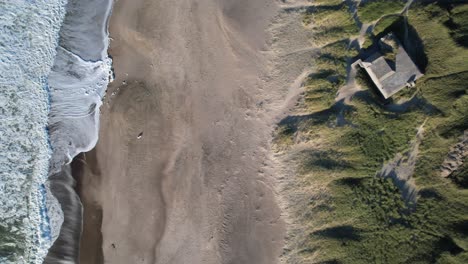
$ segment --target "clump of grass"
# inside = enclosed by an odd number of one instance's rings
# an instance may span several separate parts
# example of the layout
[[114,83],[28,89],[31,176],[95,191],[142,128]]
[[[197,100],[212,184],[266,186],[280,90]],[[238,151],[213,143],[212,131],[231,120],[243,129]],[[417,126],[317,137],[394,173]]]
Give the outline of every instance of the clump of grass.
[[468,79],[468,72],[464,72],[460,73],[444,76],[440,77],[436,77],[424,79],[418,83],[418,87],[424,97],[431,102],[431,104],[445,115],[449,115],[453,109],[453,103],[457,100],[462,96],[467,94],[467,89],[466,82]]
[[343,4],[328,6],[315,6],[306,11],[303,22],[306,26],[310,26],[316,33],[311,41],[317,46],[321,46],[348,38],[359,33],[359,30],[347,6]]
[[383,162],[392,158],[395,154],[404,150],[408,145],[414,134],[415,128],[419,120],[423,120],[423,114],[417,109],[403,114],[396,114],[391,112],[387,112],[379,103],[373,104],[369,102],[374,100],[363,92],[363,97],[355,99],[353,103],[356,110],[347,114],[348,120],[353,124],[355,128],[347,133],[343,139],[343,144],[359,146],[359,152],[366,157],[366,161],[362,165],[377,170]]
[[431,4],[426,6],[418,6],[410,11],[410,14],[408,20],[420,36],[424,36],[422,39],[424,50],[427,55],[429,62],[426,71],[426,77],[447,75],[463,71],[466,71],[466,63],[468,56],[468,50],[461,47],[456,43],[450,35],[450,30],[444,25],[450,18],[448,11],[435,4]]
[[372,35],[370,34],[366,34],[365,37],[365,39],[363,43],[362,44],[361,49],[367,49],[371,46],[373,45],[374,41],[374,39]]
[[410,100],[412,96],[418,95],[418,91],[416,88],[412,87],[406,87],[404,88],[394,95],[393,95],[391,99],[392,101],[397,103],[402,101],[406,101]]
[[449,176],[457,185],[465,189],[467,189],[468,187],[468,159],[466,156],[463,161],[463,165],[460,167]]
[[[327,217],[333,223],[332,227],[324,227],[311,232],[311,239],[306,246],[321,254],[316,254],[318,262],[333,259],[340,263],[415,263],[444,263],[444,259],[451,258],[453,263],[462,263],[467,256],[463,249],[464,245],[458,233],[468,224],[461,211],[467,206],[456,199],[448,201],[436,191],[432,189],[422,190],[425,196],[420,199],[415,212],[411,213],[401,198],[401,194],[389,179],[370,177],[346,177],[332,182],[329,187],[334,194],[328,201],[329,206],[325,208]],[[341,238],[338,234],[345,234]]]
[[[436,114],[429,120],[427,125],[429,130],[426,134],[425,138],[420,147],[420,157],[415,169],[416,175],[425,175],[419,179],[425,181],[431,178],[431,180],[440,178],[440,166],[447,155],[450,147],[457,142],[459,137],[464,131],[468,129],[468,95],[465,94],[456,96],[456,93],[445,93],[451,96],[444,97],[452,104],[443,102],[443,93],[440,93],[443,105],[439,105],[441,111]],[[437,106],[437,101],[435,101],[434,105]],[[438,86],[441,87],[451,87],[449,86]],[[464,82],[468,82],[467,77]],[[454,90],[458,88],[455,85]],[[449,81],[447,77],[445,81]],[[440,80],[441,83],[445,80]],[[431,82],[431,85],[436,84]]]
[[468,5],[458,5],[454,7],[450,10],[450,15],[449,20],[444,23],[451,30],[450,34],[455,41],[460,45],[465,46],[463,47],[468,47]]
[[358,54],[358,51],[350,46],[350,40],[343,40],[328,45],[323,47],[320,52],[320,56],[317,59],[317,67],[324,69],[328,63],[329,66],[330,64],[335,65],[333,69],[343,75],[347,74],[345,70],[347,65],[348,59],[354,57]]
[[314,0],[313,4],[314,3],[316,5],[338,5],[343,3],[343,0]]
[[377,0],[373,1],[366,2],[360,6],[359,5],[358,12],[359,17],[363,22],[368,23],[374,21],[380,18],[385,15],[393,14],[398,13],[403,9],[405,2],[398,0],[391,1],[383,0]]
[[295,128],[289,125],[285,124],[278,126],[278,127],[275,132],[275,144],[284,148],[284,147],[288,147],[294,144],[294,142],[293,137],[296,130]]
[[305,103],[308,109],[316,111],[327,109],[333,105],[336,94],[339,89],[346,81],[346,70],[349,59],[357,55],[357,51],[349,46],[349,40],[341,41],[323,47],[316,61],[316,72],[310,75],[305,84],[306,90],[305,97]]
[[356,196],[371,209],[372,217],[377,218],[375,219],[383,224],[381,225],[388,226],[399,223],[404,225],[408,225],[408,221],[407,217],[410,211],[405,204],[402,198],[401,193],[397,187],[395,186],[390,178],[385,178],[375,177],[370,180],[366,180],[363,187],[355,189]]
[[372,32],[375,36],[379,35],[383,35],[383,33],[387,31],[388,28],[392,25],[401,21],[402,20],[402,16],[398,15],[389,15],[383,17],[377,21],[372,31]]
[[333,75],[333,71],[320,71],[309,76],[305,84],[306,90],[304,97],[304,102],[309,110],[317,111],[329,108],[334,102],[335,95],[338,90],[341,83]]

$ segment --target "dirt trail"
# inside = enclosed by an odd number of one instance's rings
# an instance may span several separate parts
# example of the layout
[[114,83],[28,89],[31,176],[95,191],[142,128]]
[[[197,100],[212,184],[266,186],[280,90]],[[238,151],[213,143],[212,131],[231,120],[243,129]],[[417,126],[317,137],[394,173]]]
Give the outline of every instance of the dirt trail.
[[419,150],[419,146],[422,142],[424,130],[424,125],[427,120],[425,120],[419,127],[416,134],[415,139],[411,143],[410,148],[404,153],[399,153],[395,155],[394,159],[390,161],[383,166],[381,170],[378,174],[378,177],[391,178],[397,186],[401,191],[403,197],[407,204],[412,205],[416,205],[417,199],[417,188],[414,179],[411,177],[413,176]]

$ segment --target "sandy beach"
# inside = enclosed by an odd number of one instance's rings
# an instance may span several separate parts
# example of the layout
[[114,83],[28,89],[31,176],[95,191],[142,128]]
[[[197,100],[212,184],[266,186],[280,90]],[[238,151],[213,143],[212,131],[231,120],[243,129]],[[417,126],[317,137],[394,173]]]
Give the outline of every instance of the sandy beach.
[[274,121],[263,107],[266,94],[275,94],[275,87],[267,87],[263,78],[268,70],[268,59],[263,55],[268,39],[267,27],[278,8],[273,0],[238,1],[142,0],[118,0],[115,4],[110,23],[111,43],[109,53],[113,58],[115,79],[109,88],[102,110],[99,141],[95,149],[77,161],[84,164],[75,175],[79,182],[79,193],[84,206],[84,225],[80,257],[81,263],[235,263],[277,264],[284,244],[285,229],[275,192],[273,176],[267,160]]

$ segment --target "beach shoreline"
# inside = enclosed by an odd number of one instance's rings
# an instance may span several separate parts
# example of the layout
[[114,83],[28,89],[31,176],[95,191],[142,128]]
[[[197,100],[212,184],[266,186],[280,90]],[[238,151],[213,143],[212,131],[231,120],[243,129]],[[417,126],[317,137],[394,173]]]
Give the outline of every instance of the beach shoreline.
[[96,148],[90,153],[84,154],[84,168],[78,183],[80,196],[84,206],[84,225],[82,245],[96,242],[96,231],[103,232],[101,249],[91,246],[81,248],[81,263],[98,263],[101,256],[108,263],[277,263],[282,252],[285,228],[277,202],[273,171],[268,160],[271,136],[274,126],[273,117],[268,114],[266,93],[279,93],[279,87],[266,87],[265,77],[270,66],[265,52],[268,39],[268,25],[278,9],[274,1],[161,1],[155,2],[140,0],[116,2],[110,21],[111,44],[109,52],[113,59],[116,80],[110,86],[102,108],[100,135]]
[[87,1],[69,0],[65,8],[66,12],[59,34],[59,41],[53,66],[47,80],[50,104],[50,111],[48,117],[48,129],[52,153],[49,163],[49,173],[46,185],[47,190],[47,212],[50,219],[53,245],[49,249],[44,263],[64,263],[77,262],[79,254],[79,240],[82,228],[82,209],[80,200],[74,189],[76,183],[72,175],[73,166],[71,164],[74,157],[82,152],[90,151],[95,145],[98,139],[100,108],[108,83],[112,81],[111,60],[107,55],[108,43],[107,21],[112,9],[113,0],[97,1]]

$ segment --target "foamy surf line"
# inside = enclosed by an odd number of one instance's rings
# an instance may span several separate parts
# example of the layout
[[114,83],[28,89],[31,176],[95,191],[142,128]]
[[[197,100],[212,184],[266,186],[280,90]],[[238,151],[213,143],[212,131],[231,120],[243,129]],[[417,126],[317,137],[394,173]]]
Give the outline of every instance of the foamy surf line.
[[50,166],[48,186],[50,190],[47,203],[51,225],[52,236],[55,242],[49,251],[44,263],[78,263],[78,253],[82,219],[82,208],[78,197],[73,189],[74,185],[69,164],[77,154],[91,150],[95,145],[98,139],[99,119],[99,111],[108,83],[112,81],[111,60],[108,56],[107,51],[109,43],[108,22],[112,8],[112,0],[68,0],[67,12],[60,31],[60,40],[53,68],[48,77],[50,87],[51,107],[49,115],[49,122],[50,138],[53,150]]
[[48,173],[48,164],[51,152],[46,129],[49,109],[47,77],[53,64],[57,46],[60,27],[65,13],[66,0],[8,1],[1,0],[0,5],[0,112],[0,146],[2,153],[0,160],[0,263],[41,263],[51,243],[45,198],[45,183]]
[[[80,152],[92,149],[97,141],[99,121],[99,107],[108,84],[111,80],[111,61],[107,54],[108,42],[107,21],[111,11],[112,1],[82,0],[38,0],[35,1],[19,0],[8,1],[0,0],[0,146],[4,152],[0,157],[0,263],[42,263],[51,244],[62,235],[60,229],[64,220],[62,209],[72,204],[64,204],[71,199],[54,198],[49,188],[53,183],[45,181],[52,175],[60,174],[66,165]],[[73,204],[76,210],[82,210],[79,200]],[[63,263],[74,263],[72,259],[64,259]],[[74,189],[63,186],[70,194]]]

